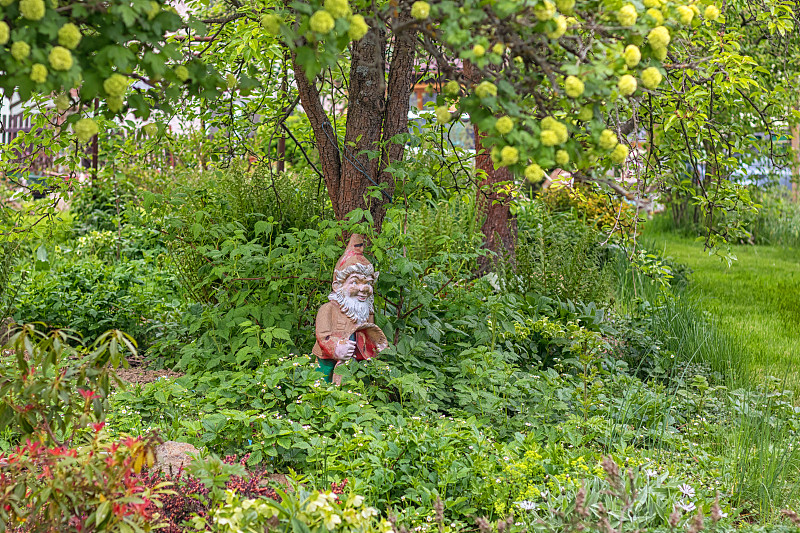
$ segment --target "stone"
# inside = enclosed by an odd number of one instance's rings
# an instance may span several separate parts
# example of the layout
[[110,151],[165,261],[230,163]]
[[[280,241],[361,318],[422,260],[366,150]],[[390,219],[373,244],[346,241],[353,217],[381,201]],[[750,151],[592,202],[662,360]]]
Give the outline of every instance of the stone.
[[173,441],[166,441],[156,447],[156,460],[152,471],[163,471],[172,474],[176,474],[182,468],[186,468],[192,459],[189,454],[194,456],[198,456],[200,452],[196,447],[188,443]]

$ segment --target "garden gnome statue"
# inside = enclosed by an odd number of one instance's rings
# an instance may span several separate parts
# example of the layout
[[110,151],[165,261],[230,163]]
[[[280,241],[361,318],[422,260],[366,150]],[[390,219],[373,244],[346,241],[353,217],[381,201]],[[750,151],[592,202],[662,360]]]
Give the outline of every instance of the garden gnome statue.
[[360,360],[372,358],[388,346],[388,342],[382,330],[374,324],[373,303],[374,299],[373,286],[379,275],[363,254],[364,238],[358,234],[353,234],[344,253],[336,265],[333,276],[332,291],[328,297],[329,301],[320,308],[316,318],[316,342],[311,352],[317,357],[320,371],[324,373],[326,381],[332,382],[334,367],[339,363],[353,358]]

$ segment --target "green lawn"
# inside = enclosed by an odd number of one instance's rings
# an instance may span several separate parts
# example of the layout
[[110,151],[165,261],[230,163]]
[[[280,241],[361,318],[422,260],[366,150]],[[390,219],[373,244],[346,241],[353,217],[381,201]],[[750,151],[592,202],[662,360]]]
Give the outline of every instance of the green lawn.
[[706,309],[724,332],[728,333],[736,343],[740,343],[749,358],[747,366],[759,374],[785,379],[792,388],[800,389],[800,249],[768,246],[734,246],[731,251],[738,259],[729,268],[726,261],[703,250],[703,244],[672,234],[653,233],[644,237],[669,256],[693,269],[690,286],[701,299]]

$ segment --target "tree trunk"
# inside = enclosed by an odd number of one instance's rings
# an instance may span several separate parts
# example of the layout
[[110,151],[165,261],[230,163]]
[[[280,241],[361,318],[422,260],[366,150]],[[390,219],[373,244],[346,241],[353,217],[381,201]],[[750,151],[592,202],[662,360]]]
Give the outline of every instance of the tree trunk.
[[[391,47],[393,54],[389,67],[387,87],[386,64],[387,32],[385,27],[370,28],[364,37],[352,45],[347,121],[344,142],[339,142],[328,118],[316,86],[293,56],[296,78],[302,105],[309,118],[319,151],[323,176],[336,218],[342,220],[354,209],[369,209],[376,231],[380,231],[388,203],[394,190],[392,175],[384,171],[387,166],[403,158],[404,145],[388,142],[394,135],[407,131],[408,102],[412,87],[415,47],[414,35],[400,34]],[[366,199],[367,189],[379,185],[385,186],[380,195]]]
[[475,135],[475,148],[477,153],[475,165],[476,170],[483,171],[486,177],[478,183],[476,202],[476,212],[478,217],[484,217],[482,228],[485,238],[484,247],[496,253],[497,257],[482,257],[479,262],[480,271],[485,271],[495,264],[502,256],[513,262],[514,258],[517,233],[517,226],[515,217],[510,213],[510,206],[512,199],[504,185],[514,182],[513,178],[507,167],[496,168],[482,142],[483,134],[479,131],[477,126],[473,126]]
[[[498,255],[494,257],[482,257],[479,262],[480,271],[484,272],[493,266],[499,258],[504,257],[514,261],[517,227],[515,218],[510,211],[511,197],[504,185],[513,183],[513,177],[507,167],[496,167],[491,159],[489,151],[483,145],[482,139],[486,136],[478,129],[477,125],[473,125],[476,155],[475,166],[476,170],[481,171],[484,177],[478,184],[478,189],[476,195],[476,214],[479,218],[483,218],[482,230],[485,237],[484,247]],[[464,75],[466,80],[473,84],[480,82],[473,66],[469,61],[464,64]]]

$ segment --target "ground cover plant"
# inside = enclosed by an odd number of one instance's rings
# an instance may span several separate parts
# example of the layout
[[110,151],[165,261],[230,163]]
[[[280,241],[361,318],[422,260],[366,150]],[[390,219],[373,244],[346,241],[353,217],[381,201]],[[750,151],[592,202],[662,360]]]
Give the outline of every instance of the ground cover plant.
[[[625,239],[613,239],[581,212],[581,200],[566,208],[541,199],[528,200],[519,216],[520,231],[540,236],[517,250],[516,262],[495,275],[470,277],[470,267],[479,261],[471,240],[455,222],[462,214],[448,202],[426,202],[425,217],[406,217],[403,208],[389,213],[382,235],[372,238],[373,255],[382,272],[378,289],[379,324],[397,342],[373,364],[345,364],[343,387],[326,384],[308,356],[315,308],[324,299],[328,272],[340,252],[339,226],[323,219],[308,220],[305,227],[285,229],[255,214],[259,208],[228,209],[236,190],[193,179],[173,198],[148,192],[131,199],[121,212],[150,209],[148,218],[126,216],[118,238],[126,249],[146,225],[153,229],[151,242],[170,259],[142,262],[140,252],[106,256],[115,268],[139,265],[151,279],[174,279],[183,302],[172,308],[172,319],[153,322],[157,340],[142,351],[151,364],[177,367],[187,375],[109,391],[102,432],[111,440],[152,434],[197,445],[209,457],[186,475],[142,477],[147,490],[171,490],[182,496],[160,495],[161,507],[151,506],[175,531],[227,527],[246,515],[251,524],[272,524],[280,514],[264,497],[277,497],[267,474],[301,473],[303,486],[293,513],[342,483],[349,498],[327,501],[334,506],[361,500],[390,522],[382,527],[461,530],[475,527],[475,516],[512,529],[578,527],[603,530],[605,521],[618,531],[696,526],[698,513],[720,529],[779,522],[781,509],[793,506],[798,458],[793,445],[799,425],[794,397],[779,381],[739,382],[701,348],[719,345],[724,338],[684,289],[693,276],[661,258],[657,266],[628,258]],[[48,260],[81,265],[87,253],[105,253],[85,236],[95,231],[76,217],[59,246],[71,251]],[[158,313],[165,292],[140,292],[125,286],[119,298],[134,298],[146,320]],[[431,242],[426,222],[434,212],[442,237]],[[344,508],[326,516],[335,530],[349,516]],[[12,452],[20,437],[6,429],[1,443]],[[34,296],[41,289],[34,275],[21,290]],[[36,310],[20,298],[16,311],[21,318]],[[541,246],[545,235],[559,236],[558,246]],[[191,206],[202,193],[203,213]],[[225,462],[215,458],[236,455],[244,459]],[[582,267],[568,268],[579,252]],[[126,320],[113,314],[108,324]],[[202,265],[192,273],[185,265]]]

